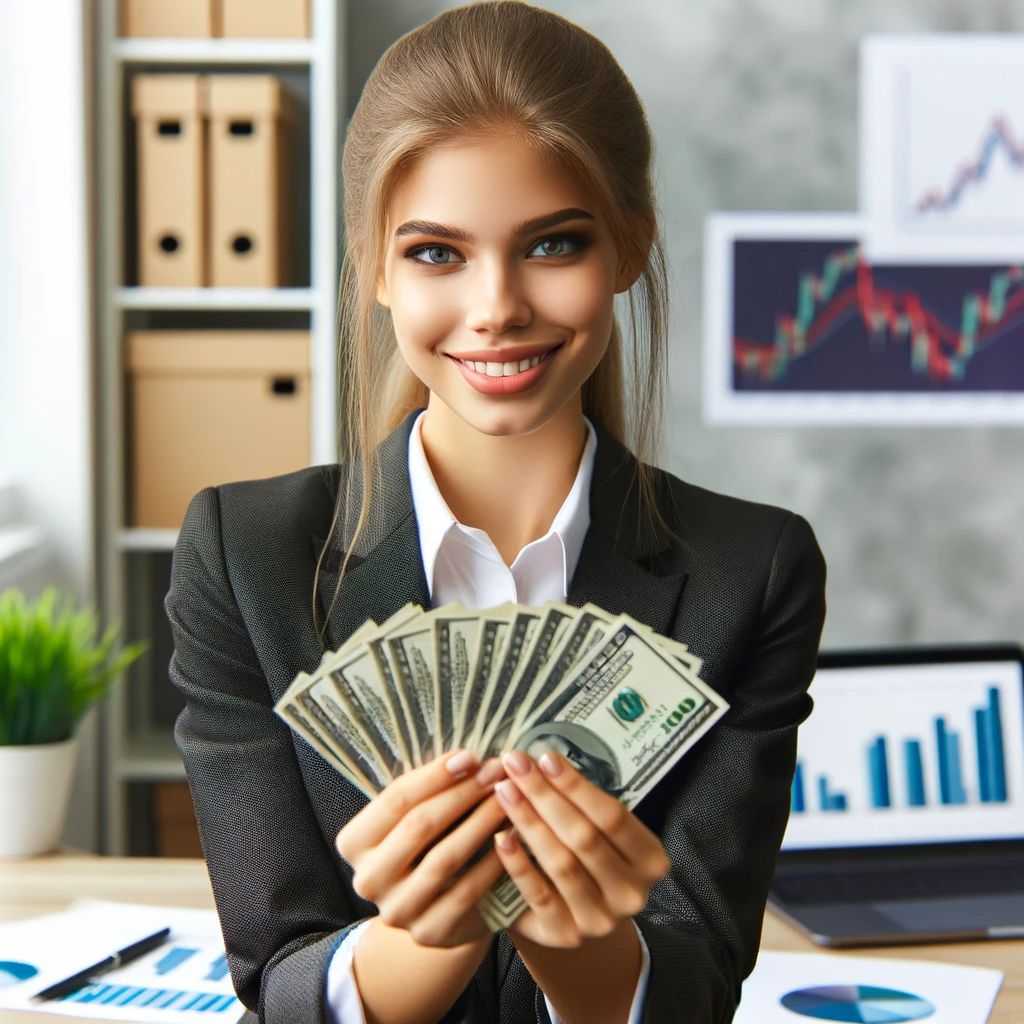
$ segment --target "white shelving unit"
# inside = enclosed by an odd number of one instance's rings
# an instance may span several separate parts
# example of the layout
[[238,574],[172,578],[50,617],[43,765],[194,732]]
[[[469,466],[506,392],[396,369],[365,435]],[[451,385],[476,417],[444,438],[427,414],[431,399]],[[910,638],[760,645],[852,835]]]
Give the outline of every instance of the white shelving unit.
[[[217,317],[216,326],[229,326],[224,317],[243,314],[251,327],[254,315],[307,315],[311,337],[311,465],[336,462],[336,306],[337,302],[340,151],[345,111],[343,90],[344,4],[333,0],[311,0],[311,38],[298,40],[192,39],[139,39],[118,37],[117,0],[98,0],[96,43],[97,86],[94,101],[94,164],[97,184],[96,253],[97,364],[99,455],[97,460],[99,592],[105,621],[129,622],[133,587],[147,600],[158,592],[161,607],[146,609],[143,616],[164,615],[161,598],[168,588],[153,576],[152,561],[173,550],[178,531],[134,528],[125,520],[127,453],[124,351],[125,326],[131,317],[167,314]],[[274,289],[132,287],[126,242],[129,195],[126,169],[135,158],[126,148],[130,76],[141,71],[192,71],[209,74],[227,70],[303,76],[308,85],[309,119],[309,286]],[[131,721],[130,674],[116,684],[103,708],[102,735],[104,853],[128,853],[128,784],[185,778],[171,730]],[[150,670],[165,677],[144,682],[170,685],[165,665],[153,663]],[[119,639],[129,640],[126,628]]]

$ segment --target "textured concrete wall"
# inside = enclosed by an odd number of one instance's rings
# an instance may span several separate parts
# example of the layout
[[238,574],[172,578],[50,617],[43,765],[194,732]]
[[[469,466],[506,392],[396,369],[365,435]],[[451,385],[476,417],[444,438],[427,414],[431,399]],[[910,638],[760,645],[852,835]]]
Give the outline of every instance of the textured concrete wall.
[[[702,229],[710,210],[852,210],[858,206],[858,39],[870,31],[1024,30],[1024,0],[561,0],[539,4],[571,18],[607,43],[642,95],[656,138],[662,211],[673,282],[670,427],[664,465],[685,479],[712,489],[793,509],[809,518],[830,565],[825,646],[991,639],[1024,639],[1024,430],[947,428],[706,428],[700,420]],[[391,41],[453,4],[432,0],[349,0],[349,95],[354,103],[369,71]]]

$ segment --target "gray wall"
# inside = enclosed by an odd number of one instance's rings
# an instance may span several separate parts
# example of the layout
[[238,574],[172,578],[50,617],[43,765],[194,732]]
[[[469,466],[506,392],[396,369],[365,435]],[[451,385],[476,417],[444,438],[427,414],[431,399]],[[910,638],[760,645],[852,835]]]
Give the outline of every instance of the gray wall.
[[[671,415],[664,465],[693,484],[790,508],[806,516],[814,527],[830,567],[824,646],[991,639],[1024,640],[1024,431],[1010,429],[946,428],[706,428],[700,418],[702,229],[711,210],[853,210],[858,206],[857,148],[858,42],[864,32],[894,30],[1024,30],[1023,0],[560,0],[538,4],[569,17],[607,43],[641,94],[655,133],[662,209],[674,287],[671,347]],[[349,98],[353,106],[367,75],[391,41],[452,5],[436,0],[349,0]]]

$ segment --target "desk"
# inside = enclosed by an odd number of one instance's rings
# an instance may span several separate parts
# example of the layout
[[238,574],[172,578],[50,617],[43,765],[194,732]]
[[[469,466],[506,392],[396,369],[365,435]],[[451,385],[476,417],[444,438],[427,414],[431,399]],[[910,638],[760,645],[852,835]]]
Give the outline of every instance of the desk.
[[[196,860],[153,858],[114,858],[60,854],[22,861],[0,862],[0,921],[12,921],[64,909],[75,898],[82,897],[170,906],[213,908],[213,896],[203,861]],[[1024,941],[1007,941],[855,950],[853,954],[921,959],[995,968],[1004,972],[1004,981],[988,1024],[1024,1024]],[[762,945],[765,949],[811,952],[822,950],[769,912],[765,920]],[[44,1024],[72,1019],[51,1014],[0,1011],[0,1024]]]

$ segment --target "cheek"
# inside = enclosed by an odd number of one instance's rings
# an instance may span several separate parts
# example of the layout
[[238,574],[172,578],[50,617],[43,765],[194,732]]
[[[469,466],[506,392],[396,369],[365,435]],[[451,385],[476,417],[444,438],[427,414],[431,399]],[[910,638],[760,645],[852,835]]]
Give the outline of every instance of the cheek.
[[451,331],[459,316],[459,306],[454,289],[445,289],[442,282],[418,280],[402,275],[390,285],[391,313],[397,338],[402,348],[406,351],[431,348],[443,340]]
[[582,265],[578,267],[567,268],[558,274],[547,274],[537,284],[535,295],[536,310],[549,322],[569,328],[579,333],[602,332],[606,325],[610,326],[613,309],[613,286],[603,269]]

